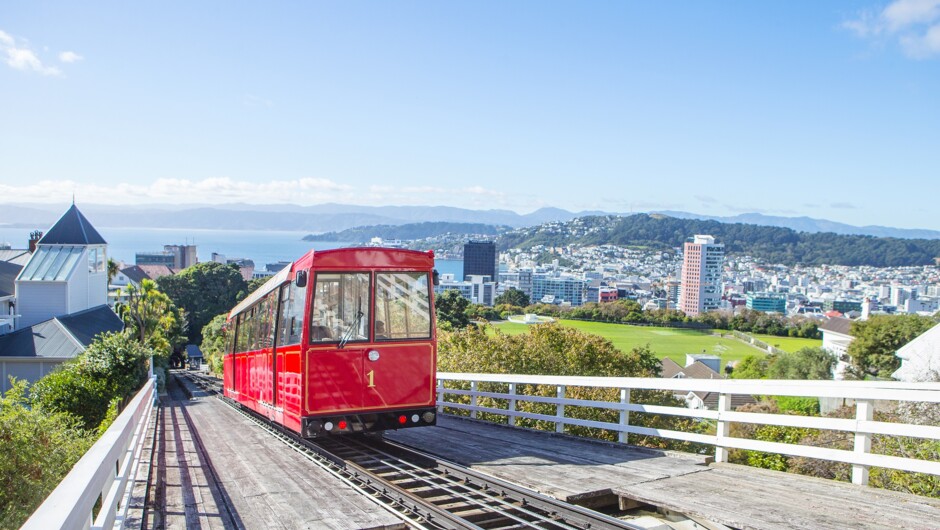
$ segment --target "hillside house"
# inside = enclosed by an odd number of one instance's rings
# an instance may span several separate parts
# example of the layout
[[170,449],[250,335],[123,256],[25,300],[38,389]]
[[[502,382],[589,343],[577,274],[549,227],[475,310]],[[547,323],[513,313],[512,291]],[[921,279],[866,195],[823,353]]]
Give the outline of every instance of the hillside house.
[[56,317],[75,313],[107,303],[108,284],[106,242],[74,204],[73,204],[48,232],[40,239],[26,264],[15,280],[15,296],[16,310],[15,329],[22,329]]

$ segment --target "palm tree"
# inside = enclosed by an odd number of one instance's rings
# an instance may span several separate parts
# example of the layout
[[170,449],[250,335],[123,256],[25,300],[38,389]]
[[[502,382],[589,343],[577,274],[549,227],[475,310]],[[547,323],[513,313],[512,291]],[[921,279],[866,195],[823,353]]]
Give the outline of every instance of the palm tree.
[[108,258],[108,264],[107,268],[108,276],[108,283],[110,284],[119,271],[119,267],[118,263],[111,258]]

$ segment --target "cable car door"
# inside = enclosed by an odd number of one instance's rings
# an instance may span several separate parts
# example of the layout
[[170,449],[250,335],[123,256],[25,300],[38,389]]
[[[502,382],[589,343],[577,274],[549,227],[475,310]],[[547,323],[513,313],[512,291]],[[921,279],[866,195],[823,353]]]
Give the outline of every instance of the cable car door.
[[363,404],[365,408],[372,408],[432,406],[435,378],[436,349],[432,337],[432,329],[428,274],[424,272],[401,271],[397,272],[377,272],[375,276],[375,315],[371,342],[364,358],[364,385]]

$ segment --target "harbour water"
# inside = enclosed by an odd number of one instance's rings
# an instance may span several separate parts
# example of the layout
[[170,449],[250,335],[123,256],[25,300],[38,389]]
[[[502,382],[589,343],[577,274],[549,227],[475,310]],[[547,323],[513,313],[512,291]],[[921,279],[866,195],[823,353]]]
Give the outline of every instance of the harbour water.
[[[140,228],[119,228],[95,227],[108,244],[108,256],[129,265],[134,264],[136,252],[162,251],[164,245],[179,244],[191,244],[197,246],[199,261],[210,261],[212,253],[222,254],[228,258],[246,258],[254,261],[256,270],[263,270],[266,264],[281,261],[292,261],[312,249],[319,250],[349,246],[349,243],[335,242],[318,242],[302,241],[307,232],[282,231],[234,230]],[[27,248],[30,229],[0,227],[0,243],[8,243],[14,248]],[[436,266],[441,273],[453,273],[457,278],[462,277],[463,260],[436,260]]]

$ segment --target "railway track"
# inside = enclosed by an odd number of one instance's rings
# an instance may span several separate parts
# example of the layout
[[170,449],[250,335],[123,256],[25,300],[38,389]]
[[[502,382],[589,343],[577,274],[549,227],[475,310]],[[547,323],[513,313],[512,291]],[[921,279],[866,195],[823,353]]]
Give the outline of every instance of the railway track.
[[[640,528],[626,522],[576,505],[572,505],[399,444],[376,437],[343,436],[314,441],[306,440],[229,400],[222,398],[250,419],[361,492],[372,497],[394,511],[415,527],[431,529],[483,529],[504,530],[530,528],[557,530],[635,529]],[[221,385],[217,379],[187,372],[186,376],[208,391],[220,393]]]

